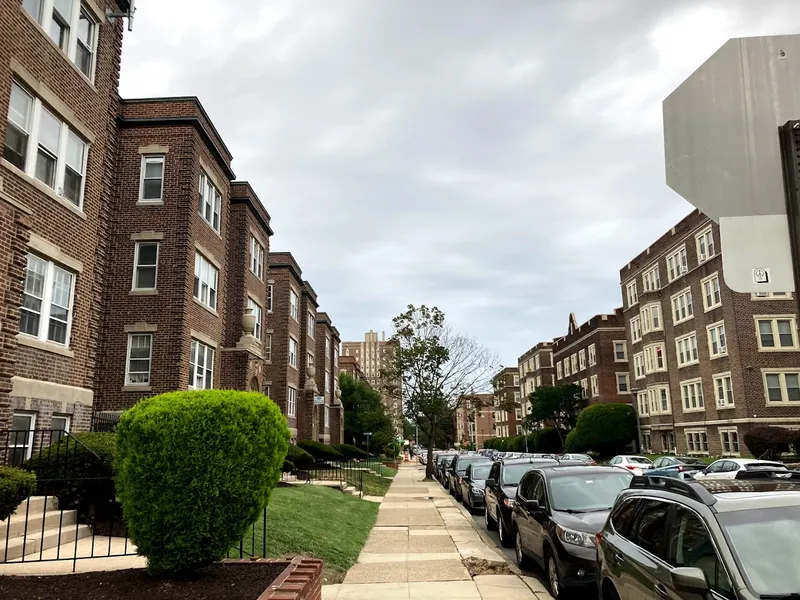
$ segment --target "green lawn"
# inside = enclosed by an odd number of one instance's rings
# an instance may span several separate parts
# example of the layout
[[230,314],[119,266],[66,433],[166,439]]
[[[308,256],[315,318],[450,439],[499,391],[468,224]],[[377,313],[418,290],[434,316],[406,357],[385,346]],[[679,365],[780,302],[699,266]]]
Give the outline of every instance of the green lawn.
[[397,473],[397,470],[391,468],[384,465],[380,465],[380,469],[379,473],[383,475],[383,477],[393,478]]
[[[363,491],[364,495],[377,496],[383,497],[388,490],[393,480],[385,476],[381,477],[367,472],[363,472]],[[348,476],[348,483],[358,489],[362,482],[357,471],[352,474]]]
[[[266,533],[268,557],[277,557],[294,554],[324,559],[328,582],[336,582],[336,575],[345,573],[355,562],[377,517],[378,504],[347,495],[338,490],[312,485],[280,487],[273,491],[268,508]],[[255,554],[261,554],[263,523],[260,518],[255,525]],[[244,546],[244,552],[252,553],[253,543],[252,533],[249,529]],[[231,553],[231,557],[238,557],[239,551],[238,547]]]

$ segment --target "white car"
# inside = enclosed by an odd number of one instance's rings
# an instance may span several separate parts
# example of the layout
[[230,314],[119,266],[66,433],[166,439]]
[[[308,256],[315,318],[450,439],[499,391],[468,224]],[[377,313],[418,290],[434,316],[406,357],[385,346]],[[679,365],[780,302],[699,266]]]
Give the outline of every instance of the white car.
[[614,466],[626,469],[633,473],[635,475],[642,475],[647,470],[652,469],[652,461],[644,456],[632,455],[618,455],[611,459],[608,464]]
[[767,461],[749,458],[724,458],[716,461],[712,463],[705,469],[694,474],[694,479],[735,479],[739,471],[764,470],[779,469],[783,470],[787,469],[784,464],[776,461]]

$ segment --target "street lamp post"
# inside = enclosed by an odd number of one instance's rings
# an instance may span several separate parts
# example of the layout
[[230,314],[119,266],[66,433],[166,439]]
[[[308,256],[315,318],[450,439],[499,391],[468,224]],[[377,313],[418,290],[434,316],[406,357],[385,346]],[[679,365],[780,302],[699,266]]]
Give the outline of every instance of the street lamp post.
[[641,443],[642,438],[641,431],[641,426],[639,414],[638,397],[638,389],[634,387],[629,391],[631,391],[633,403],[633,406],[636,417],[637,441],[636,439],[637,452],[642,452]]
[[372,433],[373,432],[364,432],[364,434],[367,438],[367,452],[369,455],[370,444],[370,440]]

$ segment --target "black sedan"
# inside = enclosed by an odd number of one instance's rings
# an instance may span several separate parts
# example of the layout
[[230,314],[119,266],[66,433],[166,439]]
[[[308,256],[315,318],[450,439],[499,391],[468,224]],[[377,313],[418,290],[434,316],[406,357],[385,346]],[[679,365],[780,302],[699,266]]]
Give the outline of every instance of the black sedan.
[[463,454],[456,457],[447,470],[448,485],[447,486],[451,494],[458,500],[462,500],[461,489],[461,483],[464,476],[469,465],[474,464],[491,464],[491,460],[483,456],[476,454]]
[[530,567],[531,559],[544,569],[551,595],[557,600],[565,589],[576,588],[591,590],[596,586],[596,553],[595,536],[602,529],[619,492],[630,486],[634,475],[618,468],[605,466],[583,466],[579,467],[553,467],[532,469],[523,476],[518,486],[513,516],[513,526],[517,562],[522,569]]
[[437,478],[444,488],[447,489],[449,484],[447,475],[450,467],[456,458],[456,455],[445,455],[442,459],[438,464]]
[[461,479],[461,494],[462,502],[470,511],[485,506],[485,481],[488,476],[493,463],[489,461],[485,462],[470,464],[467,468],[465,475]]

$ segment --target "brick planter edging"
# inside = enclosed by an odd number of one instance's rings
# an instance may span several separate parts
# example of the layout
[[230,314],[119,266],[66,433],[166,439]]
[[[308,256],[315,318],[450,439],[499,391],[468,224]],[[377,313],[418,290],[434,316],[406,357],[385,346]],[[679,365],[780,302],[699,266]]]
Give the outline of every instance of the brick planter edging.
[[256,600],[322,600],[322,576],[323,560],[296,557],[292,559],[232,559],[224,560],[223,563],[232,564],[268,563],[287,565],[283,571]]

